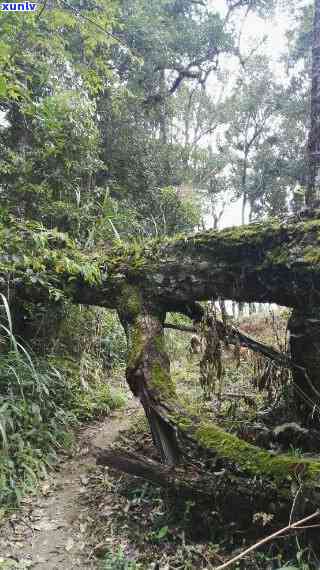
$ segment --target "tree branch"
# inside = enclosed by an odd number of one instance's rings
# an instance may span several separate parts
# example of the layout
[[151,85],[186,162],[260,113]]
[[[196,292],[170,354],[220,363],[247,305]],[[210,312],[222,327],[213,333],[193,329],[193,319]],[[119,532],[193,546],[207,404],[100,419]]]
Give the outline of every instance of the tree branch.
[[292,530],[304,530],[304,524],[312,520],[320,515],[320,511],[318,510],[311,515],[310,515],[294,523],[291,523],[285,527],[273,533],[269,536],[262,539],[258,542],[227,562],[215,568],[214,570],[224,570],[237,562],[242,559],[248,554],[256,550],[265,544],[286,533]]

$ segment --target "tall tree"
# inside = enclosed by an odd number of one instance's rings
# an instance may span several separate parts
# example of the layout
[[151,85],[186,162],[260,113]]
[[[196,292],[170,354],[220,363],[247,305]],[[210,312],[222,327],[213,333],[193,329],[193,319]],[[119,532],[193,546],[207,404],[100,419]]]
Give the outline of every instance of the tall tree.
[[315,0],[314,7],[314,18],[312,48],[312,77],[311,100],[311,123],[308,144],[309,172],[308,183],[308,187],[306,195],[306,201],[307,205],[312,205],[317,198],[318,200],[320,193],[320,0]]
[[258,55],[251,59],[240,73],[231,96],[225,103],[225,117],[226,129],[222,151],[228,155],[231,169],[231,176],[235,194],[242,199],[242,225],[246,220],[246,211],[249,203],[250,209],[249,217],[254,210],[255,194],[255,189],[250,180],[255,171],[255,160],[260,147],[266,140],[270,139],[275,130],[275,122],[279,109],[279,90],[266,57]]

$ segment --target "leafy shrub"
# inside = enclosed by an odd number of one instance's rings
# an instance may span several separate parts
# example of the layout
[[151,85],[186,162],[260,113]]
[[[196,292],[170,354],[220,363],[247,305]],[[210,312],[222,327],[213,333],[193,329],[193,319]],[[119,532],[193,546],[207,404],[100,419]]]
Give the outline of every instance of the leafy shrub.
[[116,552],[110,552],[106,554],[103,563],[101,570],[139,570],[141,566],[135,562],[128,559],[120,546]]
[[109,360],[111,367],[124,366],[126,362],[127,348],[126,338],[121,324],[115,312],[116,311],[108,311],[104,310],[104,313],[102,329],[102,340],[101,344],[104,352],[104,358]]
[[61,324],[53,346],[52,347],[54,354],[66,355],[67,354],[79,361],[94,357],[105,370],[124,365],[126,361],[127,346],[124,332],[115,311],[108,310],[96,307],[88,307],[69,305],[67,308],[66,314]]
[[72,409],[78,419],[83,421],[105,416],[113,410],[124,407],[126,400],[125,396],[120,392],[112,391],[109,386],[109,385],[101,381],[100,381],[95,384],[94,388],[89,387],[85,392],[79,385],[74,386],[72,398]]
[[76,425],[77,421],[107,414],[111,410],[124,404],[124,400],[120,393],[112,394],[108,385],[99,378],[94,378],[94,382],[86,384],[86,379],[82,378],[81,364],[72,359],[58,358],[44,359],[35,356],[17,341],[13,333],[10,310],[5,297],[1,295],[5,312],[5,321],[0,322],[0,348],[2,352],[0,362],[0,504],[17,504],[23,494],[34,489],[39,478],[45,476],[48,468],[53,465],[57,457],[57,450],[71,445],[72,441],[70,426]]

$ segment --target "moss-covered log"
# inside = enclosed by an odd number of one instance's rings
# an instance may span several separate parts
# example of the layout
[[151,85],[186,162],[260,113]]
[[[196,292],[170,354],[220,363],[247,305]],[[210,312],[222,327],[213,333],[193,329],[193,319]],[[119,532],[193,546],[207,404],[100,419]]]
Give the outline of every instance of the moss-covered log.
[[[14,303],[25,299],[34,301],[41,300],[59,301],[65,297],[79,303],[116,308],[120,314],[139,314],[142,305],[151,307],[161,321],[166,311],[173,310],[183,312],[199,318],[196,301],[219,297],[242,301],[269,301],[294,307],[299,317],[299,328],[312,329],[313,339],[307,334],[296,336],[292,319],[292,358],[306,370],[311,383],[306,391],[306,376],[300,371],[294,373],[303,398],[307,397],[310,404],[319,403],[315,393],[320,391],[320,378],[317,359],[318,333],[313,314],[320,302],[320,210],[301,217],[271,221],[218,231],[203,232],[189,237],[179,237],[169,240],[151,240],[142,245],[121,245],[108,251],[83,252],[66,236],[54,231],[49,232],[38,226],[12,222],[12,226],[0,229],[1,254],[0,259],[0,289]],[[126,318],[122,319],[131,337],[135,339],[138,322],[132,323],[132,315],[126,325]],[[307,309],[311,316],[303,325],[303,315]],[[162,362],[162,373],[169,365]]]
[[[296,326],[292,321],[292,340],[291,344],[293,360],[306,369],[313,385],[320,394],[320,378],[317,359],[318,333],[313,314],[320,302],[320,210],[284,221],[276,220],[220,231],[211,231],[164,241],[151,240],[142,245],[121,245],[108,251],[80,252],[69,238],[55,231],[49,232],[38,226],[20,224],[13,221],[11,226],[0,229],[1,254],[0,259],[0,290],[16,303],[22,299],[59,301],[65,297],[79,303],[116,308],[120,314],[126,310],[133,313],[143,303],[154,307],[155,311],[163,314],[169,310],[182,311],[195,316],[196,301],[219,297],[242,301],[269,301],[293,307],[299,312],[299,330],[312,330],[312,343],[310,333],[297,336],[295,332]],[[305,376],[297,371],[295,375],[297,384],[307,396],[311,402],[315,402],[315,393],[310,384],[306,392]],[[306,310],[310,313],[303,325],[303,316]]]
[[[218,519],[224,523],[234,523],[247,530],[257,528],[257,516],[262,513],[267,516],[268,524],[263,528],[275,528],[288,521],[295,500],[295,515],[306,514],[320,508],[320,463],[319,459],[301,458],[283,454],[276,455],[248,443],[214,425],[198,417],[191,417],[177,406],[175,398],[167,399],[165,405],[161,395],[161,387],[158,385],[150,391],[154,394],[151,404],[162,419],[175,430],[180,451],[180,464],[174,467],[162,465],[147,458],[111,450],[98,450],[97,463],[140,477],[168,490],[179,499],[195,501],[199,510],[203,508],[205,512],[216,511]],[[207,458],[206,465],[211,464],[211,470],[204,471],[197,465],[190,462],[189,451],[190,445],[203,452]],[[159,397],[162,403],[159,408]],[[296,494],[299,488],[298,501]]]
[[320,304],[320,212],[316,211],[311,217],[276,220],[220,231],[208,231],[191,236],[165,240],[150,240],[141,245],[121,245],[108,251],[80,252],[69,239],[56,232],[46,232],[38,227],[26,227],[13,222],[11,228],[3,228],[0,232],[1,253],[0,262],[0,291],[31,300],[52,298],[59,299],[63,294],[77,302],[114,308],[118,305],[129,283],[136,285],[145,299],[150,299],[164,310],[179,310],[194,302],[218,297],[240,301],[274,302],[286,306],[302,308]]
[[[173,496],[175,504],[181,500],[192,501],[196,502],[196,510],[203,509],[203,520],[213,511],[219,524],[232,523],[246,530],[254,530],[259,532],[259,513],[260,522],[264,529],[276,528],[288,522],[297,486],[302,490],[299,499],[295,506],[295,515],[308,513],[318,509],[320,504],[319,481],[316,476],[308,481],[303,482],[304,462],[299,463],[290,474],[286,456],[278,456],[279,465],[282,460],[286,465],[286,476],[279,479],[270,474],[263,473],[255,474],[248,472],[243,466],[216,452],[216,467],[211,471],[204,471],[194,464],[184,464],[174,468],[162,465],[155,461],[132,453],[120,452],[113,449],[97,450],[97,464],[107,466],[119,471],[144,479],[159,487],[165,488]],[[318,476],[320,472],[320,462],[314,464]]]
[[[190,435],[200,447],[204,447],[251,477],[260,477],[284,483],[301,470],[307,482],[318,484],[318,466],[312,462],[286,458],[279,459],[239,441],[213,425],[204,425],[198,420],[193,421],[177,408],[175,392],[170,375],[170,364],[164,348],[163,327],[166,311],[181,311],[193,315],[198,311],[195,302],[216,297],[229,298],[241,301],[269,301],[294,307],[298,312],[320,305],[320,211],[310,217],[281,221],[277,220],[228,230],[201,233],[193,236],[164,241],[153,240],[142,245],[120,246],[107,252],[79,252],[71,241],[56,232],[45,232],[40,228],[15,226],[11,229],[2,229],[2,252],[0,268],[0,289],[12,299],[60,299],[65,296],[75,302],[113,308],[117,310],[126,331],[129,347],[127,378],[131,390],[140,399],[148,418],[155,443],[159,449],[163,461],[172,464],[177,463],[183,450],[178,444],[178,434]],[[317,366],[311,366],[311,381],[318,381]],[[310,357],[306,362],[308,374]]]
[[[209,481],[205,482],[205,493],[212,494],[224,514],[231,496],[234,503],[243,509],[243,518],[246,524],[256,511],[263,509],[270,510],[270,502],[274,501],[274,510],[288,514],[292,503],[292,489],[298,485],[303,491],[303,509],[307,509],[311,503],[313,508],[320,505],[320,497],[317,493],[320,488],[320,461],[294,457],[287,455],[275,455],[250,444],[199,417],[191,417],[178,405],[174,387],[171,380],[169,363],[165,350],[163,339],[164,314],[157,312],[155,308],[140,301],[133,309],[132,305],[121,315],[126,327],[130,347],[127,371],[128,382],[134,394],[140,399],[148,417],[154,440],[160,452],[163,462],[173,464],[179,461],[182,469],[183,462],[188,463],[188,457],[185,450],[190,442],[214,458],[214,486],[210,486]],[[192,482],[175,476],[175,471],[170,476],[165,468],[161,472],[165,480],[184,493],[196,489]],[[139,466],[120,461],[118,467],[126,470],[139,469]],[[143,471],[142,477],[149,473],[149,479],[159,482],[152,477],[152,466],[148,464]],[[252,489],[256,489],[260,496],[252,498]],[[110,460],[111,455],[107,453],[104,457],[105,462]]]
[[[282,484],[290,478],[299,476],[305,483],[320,484],[320,462],[309,459],[301,459],[286,455],[275,455],[252,445],[225,431],[213,424],[196,417],[191,417],[177,405],[174,389],[172,385],[169,368],[165,367],[165,378],[161,368],[160,357],[164,362],[166,357],[163,344],[154,339],[150,345],[150,337],[145,336],[143,342],[131,352],[127,373],[129,383],[141,400],[146,398],[149,406],[157,411],[166,423],[174,427],[181,442],[186,437],[193,440],[198,446],[210,451],[220,459],[232,464],[250,477],[265,477]],[[161,321],[157,320],[157,335],[159,335],[162,327]],[[137,390],[136,385],[142,386],[142,397]],[[157,369],[157,374],[152,374],[155,364]],[[137,361],[132,355],[137,354]],[[134,386],[132,386],[132,379],[134,379]],[[145,315],[143,322],[147,321]]]

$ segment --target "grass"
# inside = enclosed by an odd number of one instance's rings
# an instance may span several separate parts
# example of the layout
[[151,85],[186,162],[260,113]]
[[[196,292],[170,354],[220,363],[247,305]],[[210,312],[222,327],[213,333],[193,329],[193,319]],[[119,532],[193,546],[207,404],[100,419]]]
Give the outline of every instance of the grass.
[[47,359],[36,357],[17,340],[14,334],[9,306],[5,297],[1,295],[4,317],[0,323],[0,347],[2,351],[0,362],[0,507],[9,508],[18,504],[24,495],[35,490],[39,481],[46,476],[48,471],[56,463],[59,450],[71,449],[73,441],[73,428],[77,426],[80,420],[88,420],[108,414],[110,410],[123,406],[125,401],[120,392],[112,393],[108,384],[100,380],[83,390],[78,374],[67,372],[64,367],[60,368],[49,363]]

